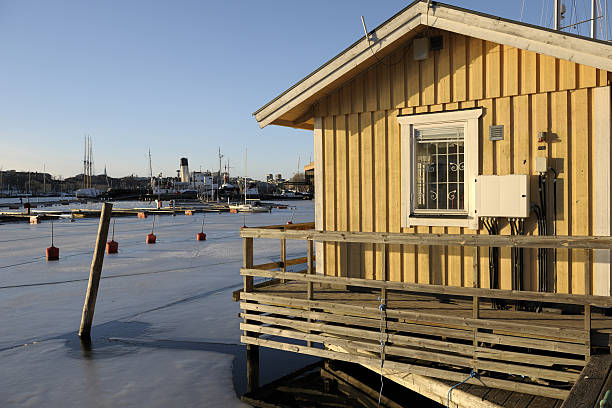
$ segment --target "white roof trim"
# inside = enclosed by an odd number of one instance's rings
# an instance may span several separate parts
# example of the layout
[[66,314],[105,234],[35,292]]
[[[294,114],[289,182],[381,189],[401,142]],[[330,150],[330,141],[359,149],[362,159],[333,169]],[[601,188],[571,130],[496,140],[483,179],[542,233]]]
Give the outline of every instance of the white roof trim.
[[372,58],[372,51],[379,52],[418,26],[428,26],[527,50],[590,66],[612,72],[612,45],[543,28],[500,19],[496,17],[433,2],[427,17],[427,5],[423,0],[412,4],[370,33],[370,38],[375,39],[370,50],[370,44],[363,38],[263,107],[254,114],[259,124],[263,128],[348,72],[368,60]]

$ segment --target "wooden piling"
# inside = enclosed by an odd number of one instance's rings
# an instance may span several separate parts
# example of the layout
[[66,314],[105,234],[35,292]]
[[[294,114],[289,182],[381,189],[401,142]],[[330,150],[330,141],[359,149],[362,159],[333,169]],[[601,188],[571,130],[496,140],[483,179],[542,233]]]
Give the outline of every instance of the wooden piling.
[[101,211],[100,220],[96,243],[90,271],[88,286],[83,309],[81,323],[78,335],[82,338],[89,340],[90,336],[99,284],[103,263],[105,246],[107,239],[109,226],[112,213],[112,204],[108,203],[104,203]]

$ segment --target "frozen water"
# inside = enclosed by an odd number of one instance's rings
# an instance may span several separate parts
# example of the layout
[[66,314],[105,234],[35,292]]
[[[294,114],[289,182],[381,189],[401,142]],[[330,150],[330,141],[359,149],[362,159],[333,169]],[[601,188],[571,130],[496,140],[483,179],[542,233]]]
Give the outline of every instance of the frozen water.
[[[121,217],[115,219],[115,240],[119,242],[119,255],[106,255],[97,301],[90,348],[82,345],[77,336],[98,223],[97,219],[55,221],[55,244],[60,250],[60,261],[46,262],[43,250],[50,245],[50,222],[34,225],[13,223],[0,225],[0,365],[0,407],[140,406],[155,407],[180,406],[242,407],[234,391],[244,392],[244,348],[239,344],[238,305],[231,300],[231,292],[242,286],[239,270],[242,260],[242,244],[238,231],[244,221],[248,226],[283,224],[291,217],[291,210],[275,210],[270,214],[205,214],[207,241],[195,241],[195,235],[201,229],[202,213],[191,216],[157,216],[155,223],[156,245],[144,244],[145,235],[151,231],[152,218]],[[262,383],[287,373],[312,359],[262,349]],[[255,240],[255,263],[278,260],[279,248],[277,240]],[[314,215],[313,202],[289,202],[297,207],[294,222],[313,221]],[[288,241],[287,256],[305,256],[306,243]],[[114,207],[130,207],[125,203],[116,203]],[[133,203],[140,208],[149,204]],[[266,368],[266,360],[275,362]]]

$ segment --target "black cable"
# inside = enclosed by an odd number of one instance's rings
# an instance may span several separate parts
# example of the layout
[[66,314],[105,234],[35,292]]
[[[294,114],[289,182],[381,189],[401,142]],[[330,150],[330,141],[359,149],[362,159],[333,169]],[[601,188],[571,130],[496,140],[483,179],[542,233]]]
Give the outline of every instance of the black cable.
[[[558,174],[556,170],[551,167],[548,171],[552,171],[554,175],[553,182],[553,222],[552,230],[553,237],[557,235],[556,229],[557,219],[557,184]],[[557,293],[557,247],[553,251],[553,259],[554,281],[554,292]]]
[[[538,270],[538,291],[542,291],[543,272],[542,251],[539,247],[537,252]],[[538,228],[538,235],[542,235],[541,211],[539,205],[536,204],[531,207],[533,211],[536,216]]]
[[[499,247],[489,247],[489,270],[490,288],[495,289],[499,289]],[[499,235],[499,225],[496,218],[484,218],[483,223],[489,235]],[[492,306],[497,309],[505,308],[505,305],[501,302],[497,300],[492,300]]]

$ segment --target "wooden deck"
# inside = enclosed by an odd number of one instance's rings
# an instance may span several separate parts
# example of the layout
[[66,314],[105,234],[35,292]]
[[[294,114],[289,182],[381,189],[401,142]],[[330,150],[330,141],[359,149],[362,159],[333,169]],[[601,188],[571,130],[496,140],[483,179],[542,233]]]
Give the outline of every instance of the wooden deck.
[[[586,363],[585,354],[584,318],[580,312],[572,314],[567,310],[553,309],[541,312],[515,310],[515,305],[507,305],[509,310],[494,309],[490,301],[480,303],[479,319],[472,319],[473,305],[472,300],[436,295],[414,294],[391,291],[387,293],[386,314],[383,318],[386,355],[384,365],[392,369],[455,381],[467,377],[470,367],[487,373],[488,380],[481,376],[483,384],[511,391],[522,390],[536,395],[566,397]],[[251,334],[242,337],[242,342],[349,361],[370,364],[379,363],[380,321],[379,292],[374,290],[352,290],[315,287],[313,300],[307,300],[307,283],[291,281],[262,287],[241,295],[244,322],[240,327]],[[593,346],[607,347],[609,334],[612,329],[612,318],[596,312],[591,315],[593,339],[599,339]],[[310,346],[301,346],[285,342],[282,338],[311,342]],[[474,353],[474,335],[478,344]],[[472,384],[478,385],[481,381],[473,379]],[[330,347],[340,346],[331,352]]]
[[[499,407],[557,407],[568,397],[594,353],[609,354],[612,318],[605,314],[612,304],[609,297],[454,287],[328,276],[315,273],[311,243],[306,257],[267,264],[253,266],[252,237],[246,237],[244,249],[245,261],[241,273],[245,279],[244,290],[235,294],[240,299],[242,340],[249,347],[268,347],[359,364],[383,375],[389,379],[443,404],[447,402],[446,394],[453,385],[466,380],[466,384],[453,390],[451,406],[492,408]],[[551,243],[544,245],[605,245],[592,239]],[[301,272],[285,272],[285,266],[306,263],[307,268]],[[291,240],[303,233],[316,235],[320,238],[334,240],[319,233],[290,231]],[[370,238],[343,233],[342,240]],[[261,238],[270,233],[263,229],[255,232]],[[533,245],[525,241],[514,241],[512,245]],[[254,277],[270,279],[254,284]],[[468,379],[472,371],[478,375]],[[254,235],[253,230],[242,235]]]

